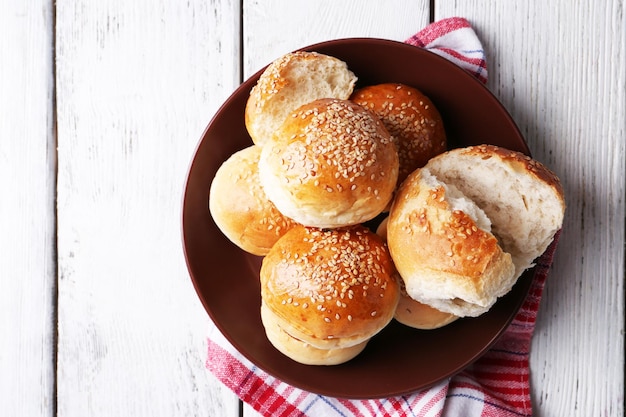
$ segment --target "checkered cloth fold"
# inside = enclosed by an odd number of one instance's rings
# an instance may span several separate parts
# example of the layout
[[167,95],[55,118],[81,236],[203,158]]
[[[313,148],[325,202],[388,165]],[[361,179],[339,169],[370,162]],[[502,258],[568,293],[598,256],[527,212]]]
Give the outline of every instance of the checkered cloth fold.
[[[404,417],[479,416],[483,417],[532,416],[529,381],[529,349],[543,288],[550,268],[558,240],[558,233],[552,244],[538,260],[530,290],[520,310],[503,335],[490,350],[477,361],[456,375],[430,388],[408,395],[382,399],[356,400],[334,398],[304,391],[279,380],[260,369],[240,354],[224,337],[213,324],[209,331],[206,367],[240,398],[264,416],[281,417],[335,416],[340,417],[364,417],[385,416]],[[483,49],[475,33],[466,19],[455,17],[438,21],[431,24],[407,40],[409,44],[428,49],[450,60],[474,75],[483,82],[488,78]]]

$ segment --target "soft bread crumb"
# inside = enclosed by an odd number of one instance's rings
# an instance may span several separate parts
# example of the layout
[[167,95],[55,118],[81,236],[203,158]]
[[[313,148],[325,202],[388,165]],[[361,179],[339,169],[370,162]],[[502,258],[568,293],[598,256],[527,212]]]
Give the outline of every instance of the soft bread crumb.
[[491,221],[482,209],[472,200],[468,198],[453,184],[447,184],[438,180],[426,167],[422,171],[422,177],[425,183],[429,185],[432,188],[439,186],[443,187],[445,191],[444,197],[450,206],[450,210],[454,211],[457,210],[464,212],[475,222],[477,227],[487,232],[491,232]]
[[451,150],[446,157],[433,159],[428,165],[431,173],[448,185],[453,185],[482,209],[491,220],[494,234],[500,239],[503,249],[511,255],[516,266],[516,276],[521,275],[524,270],[532,266],[535,259],[545,251],[563,222],[565,207],[562,189],[558,178],[543,165],[520,153],[488,145]]

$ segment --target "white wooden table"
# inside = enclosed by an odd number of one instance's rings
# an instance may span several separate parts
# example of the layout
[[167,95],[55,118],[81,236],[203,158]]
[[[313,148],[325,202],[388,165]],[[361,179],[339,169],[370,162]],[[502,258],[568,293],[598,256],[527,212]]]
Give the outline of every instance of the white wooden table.
[[624,411],[624,224],[626,115],[626,22],[624,1],[516,0],[391,0],[387,1],[197,0],[0,0],[0,321],[0,414],[7,416],[254,416],[255,412],[243,405],[204,368],[208,318],[194,291],[183,260],[180,233],[181,196],[187,169],[199,136],[217,108],[244,79],[280,54],[315,42],[340,37],[363,36],[404,40],[433,19],[463,15],[473,24],[487,51],[490,88],[512,114],[537,159],[549,165],[561,178],[567,194],[568,209],[559,250],[546,287],[532,347],[532,396],[537,416],[622,416]]

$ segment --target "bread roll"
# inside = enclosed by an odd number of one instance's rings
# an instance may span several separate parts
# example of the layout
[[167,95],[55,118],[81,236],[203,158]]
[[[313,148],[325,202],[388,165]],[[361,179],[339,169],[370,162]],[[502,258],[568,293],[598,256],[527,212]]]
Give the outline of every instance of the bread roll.
[[243,250],[256,255],[265,255],[278,239],[290,229],[294,227],[297,223],[281,214],[267,197],[260,184],[258,172],[258,162],[261,151],[260,147],[254,145],[237,152],[230,156],[219,168],[212,182],[209,194],[209,208],[213,219],[218,227],[229,239]]
[[460,316],[477,316],[487,311],[499,297],[507,293],[524,270],[532,265],[532,260],[543,253],[561,226],[565,207],[559,179],[542,165],[519,153],[492,146],[484,145],[453,150],[431,159],[426,166],[412,173],[399,189],[391,209],[387,235],[390,252],[411,298],[440,310]]
[[[439,328],[456,321],[459,317],[451,313],[443,312],[425,304],[419,302],[411,298],[406,291],[403,280],[400,281],[400,298],[394,316],[397,321],[407,326],[424,330],[430,330]],[[389,217],[385,217],[377,227],[376,232],[386,243],[387,240],[387,228]]]
[[269,341],[280,352],[297,362],[309,365],[334,365],[343,363],[352,359],[364,350],[369,340],[367,340],[352,346],[341,348],[331,348],[327,349],[317,348],[308,343],[291,336],[281,328],[275,314],[270,311],[264,303],[261,304],[261,317],[264,328]]
[[248,131],[254,143],[261,146],[272,137],[273,132],[277,130],[289,113],[302,105],[320,98],[332,98],[347,99],[353,91],[357,78],[348,68],[345,62],[333,57],[314,52],[293,52],[285,55],[272,62],[261,75],[257,83],[252,89],[245,110],[245,123]]
[[437,109],[430,99],[417,89],[400,83],[385,83],[365,87],[355,91],[351,97],[353,101],[366,107],[378,115],[396,143],[398,150],[400,163],[398,185],[414,170],[426,164],[429,159],[445,151],[447,147],[446,135],[442,119]]
[[[265,322],[271,324],[266,331],[275,335],[267,335],[273,344],[278,338],[277,329],[313,348],[325,350],[350,348],[364,343],[386,326],[393,317],[399,298],[398,277],[387,248],[380,238],[363,226],[324,230],[299,226],[287,232],[274,246],[263,260],[260,274],[262,303],[264,307]],[[304,363],[302,349],[296,348],[299,354],[291,358]],[[279,340],[277,348],[284,352],[290,350]],[[320,357],[319,352],[313,351],[314,357]]]
[[423,330],[431,330],[443,327],[455,321],[459,318],[457,315],[438,310],[426,304],[417,301],[410,297],[404,289],[401,293],[400,299],[394,317],[399,322],[410,327]]
[[273,140],[264,146],[259,164],[260,180],[268,197],[283,214],[304,225],[325,228],[340,227],[362,223],[375,217],[385,208],[391,199],[396,184],[398,172],[398,155],[388,133],[380,121],[373,113],[350,101],[333,99],[320,99],[302,106],[293,112],[276,132]]

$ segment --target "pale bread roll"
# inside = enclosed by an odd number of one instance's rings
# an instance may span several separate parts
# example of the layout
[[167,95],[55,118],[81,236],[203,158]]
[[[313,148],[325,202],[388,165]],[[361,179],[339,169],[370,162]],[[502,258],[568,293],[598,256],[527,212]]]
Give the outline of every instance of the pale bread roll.
[[353,91],[357,78],[348,68],[346,63],[334,57],[314,52],[293,52],[284,55],[272,62],[261,75],[257,83],[252,89],[245,110],[245,123],[248,131],[254,143],[261,146],[271,139],[273,132],[279,128],[289,113],[302,105],[320,98],[332,98],[347,99]]
[[242,249],[256,255],[265,255],[279,238],[290,229],[297,225],[293,220],[282,215],[267,197],[260,184],[258,172],[258,162],[261,151],[260,147],[253,145],[237,152],[232,155],[219,167],[210,187],[209,198],[209,209],[213,219],[218,227],[226,237]]
[[457,320],[459,317],[456,315],[438,310],[430,306],[412,299],[403,289],[394,317],[399,322],[410,327],[422,330],[431,330],[443,327]]

